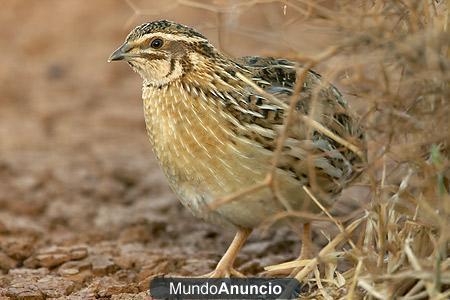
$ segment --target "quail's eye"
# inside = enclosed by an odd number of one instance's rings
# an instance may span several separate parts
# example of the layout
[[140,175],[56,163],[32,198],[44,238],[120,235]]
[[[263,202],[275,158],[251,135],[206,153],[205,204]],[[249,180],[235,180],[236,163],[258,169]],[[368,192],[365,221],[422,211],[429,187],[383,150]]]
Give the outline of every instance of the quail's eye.
[[158,49],[162,47],[163,43],[162,39],[158,38],[154,39],[151,43],[150,46],[155,49]]

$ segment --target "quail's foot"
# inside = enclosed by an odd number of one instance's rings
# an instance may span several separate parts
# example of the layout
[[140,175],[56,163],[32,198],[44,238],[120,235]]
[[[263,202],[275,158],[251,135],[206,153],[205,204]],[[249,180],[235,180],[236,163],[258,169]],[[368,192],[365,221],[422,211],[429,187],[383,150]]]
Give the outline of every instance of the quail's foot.
[[245,277],[243,274],[233,268],[234,263],[237,256],[240,250],[244,244],[251,232],[251,230],[247,229],[239,229],[234,238],[228,249],[219,262],[216,267],[215,270],[200,277],[218,278],[241,277],[239,278]]

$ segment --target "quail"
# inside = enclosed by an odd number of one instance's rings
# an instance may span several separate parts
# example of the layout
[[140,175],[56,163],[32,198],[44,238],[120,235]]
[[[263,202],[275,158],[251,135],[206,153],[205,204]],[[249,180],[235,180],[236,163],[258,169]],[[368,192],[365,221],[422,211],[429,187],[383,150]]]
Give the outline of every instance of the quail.
[[[181,201],[194,215],[207,221],[237,229],[237,234],[210,277],[242,276],[233,266],[236,256],[253,229],[276,214],[288,210],[319,213],[320,209],[309,197],[304,187],[319,186],[318,196],[325,207],[329,207],[338,194],[361,172],[358,166],[364,157],[340,141],[345,140],[354,145],[363,144],[363,133],[356,117],[351,113],[343,96],[335,87],[324,80],[314,71],[307,69],[295,111],[298,116],[308,116],[332,133],[331,137],[322,131],[308,125],[304,118],[296,117],[287,132],[274,172],[281,201],[275,200],[272,188],[265,187],[245,194],[214,209],[207,209],[214,201],[264,181],[271,169],[274,153],[277,147],[277,139],[283,127],[301,66],[289,60],[266,57],[250,56],[234,59],[223,54],[209,42],[207,38],[192,28],[165,19],[140,25],[131,31],[122,45],[109,56],[109,61],[125,60],[143,79],[142,95],[146,129],[155,155],[171,187]],[[305,219],[305,235],[308,240],[309,222]],[[334,140],[333,135],[342,138]]]

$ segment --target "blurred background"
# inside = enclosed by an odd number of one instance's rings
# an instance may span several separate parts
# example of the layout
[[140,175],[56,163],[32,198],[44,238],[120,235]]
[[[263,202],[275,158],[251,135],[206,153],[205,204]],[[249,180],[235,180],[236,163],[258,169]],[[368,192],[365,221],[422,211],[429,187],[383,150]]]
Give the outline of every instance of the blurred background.
[[[294,8],[288,1],[226,1],[100,0],[96,1],[60,0],[29,1],[23,0],[4,0],[0,12],[0,38],[1,44],[0,67],[0,275],[0,296],[16,297],[25,296],[41,297],[70,295],[83,298],[89,295],[109,296],[122,293],[137,293],[145,291],[152,276],[168,273],[187,275],[207,273],[213,267],[229,243],[233,234],[197,220],[182,208],[169,189],[154,158],[145,133],[141,101],[141,79],[124,64],[107,64],[106,59],[120,45],[134,26],[158,19],[169,19],[195,27],[229,56],[281,54],[293,51],[310,55],[322,50],[338,36],[316,19],[307,20],[309,9],[297,1]],[[282,229],[271,235],[261,235],[248,243],[237,262],[244,273],[257,274],[266,265],[295,258],[300,246],[296,236]],[[317,1],[321,6],[332,7],[334,1]]]

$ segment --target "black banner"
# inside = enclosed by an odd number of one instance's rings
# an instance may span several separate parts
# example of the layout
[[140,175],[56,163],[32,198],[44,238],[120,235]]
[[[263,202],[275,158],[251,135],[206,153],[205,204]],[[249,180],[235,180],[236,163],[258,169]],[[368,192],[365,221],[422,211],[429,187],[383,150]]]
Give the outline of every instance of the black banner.
[[301,288],[300,284],[297,280],[288,278],[155,278],[150,283],[150,293],[153,299],[297,299]]

